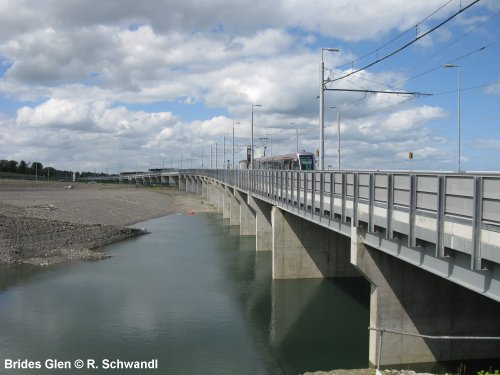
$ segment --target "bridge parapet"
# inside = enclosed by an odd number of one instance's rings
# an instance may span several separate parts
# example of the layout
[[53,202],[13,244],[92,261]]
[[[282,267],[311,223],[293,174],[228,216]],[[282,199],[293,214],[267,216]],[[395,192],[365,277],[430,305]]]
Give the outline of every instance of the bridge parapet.
[[[399,241],[404,247],[418,249],[423,256],[441,259],[452,257],[459,258],[460,264],[473,271],[491,270],[500,263],[500,174],[446,173],[386,171],[288,171],[266,170],[183,170],[180,174],[205,176],[234,187],[298,215],[350,236],[350,227],[363,226],[368,233],[377,234],[378,238]],[[403,259],[415,263],[422,263],[418,256],[412,255],[416,259]],[[495,299],[500,300],[500,286],[496,286]],[[479,289],[483,288],[480,283],[472,288]]]

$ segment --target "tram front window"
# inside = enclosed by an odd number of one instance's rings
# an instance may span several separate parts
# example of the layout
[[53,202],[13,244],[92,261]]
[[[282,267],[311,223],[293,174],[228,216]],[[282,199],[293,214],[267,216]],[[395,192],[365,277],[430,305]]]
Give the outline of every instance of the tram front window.
[[299,156],[301,168],[301,170],[314,170],[314,161],[312,156],[310,155],[302,155],[304,156]]

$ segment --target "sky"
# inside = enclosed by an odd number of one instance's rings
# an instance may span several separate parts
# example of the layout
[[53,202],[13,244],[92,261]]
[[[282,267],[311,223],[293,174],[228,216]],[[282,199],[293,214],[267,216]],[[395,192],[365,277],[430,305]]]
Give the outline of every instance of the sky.
[[[480,0],[447,22],[443,22],[477,0],[437,0],[415,1],[389,0],[320,0],[313,2],[305,0],[144,0],[0,0],[0,159],[34,161],[60,169],[114,173],[165,167],[210,168],[232,159],[232,133],[234,125],[235,164],[245,157],[246,148],[251,142],[251,114],[253,106],[255,156],[295,152],[298,133],[299,149],[314,152],[319,149],[320,128],[319,121],[320,65],[322,54],[325,66],[325,167],[338,168],[338,114],[340,118],[341,169],[419,170],[450,171],[458,170],[458,112],[460,116],[461,169],[468,171],[499,171],[500,167],[500,4],[499,0]],[[338,89],[419,93],[415,95],[342,91]],[[339,52],[327,51],[322,48],[338,48]],[[457,67],[444,69],[446,63]]]

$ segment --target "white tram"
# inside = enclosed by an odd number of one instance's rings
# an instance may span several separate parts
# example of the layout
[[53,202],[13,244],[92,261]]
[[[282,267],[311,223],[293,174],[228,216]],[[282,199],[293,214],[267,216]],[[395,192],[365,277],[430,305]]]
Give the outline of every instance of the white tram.
[[315,161],[313,153],[305,152],[298,152],[289,154],[257,158],[254,162],[255,164],[255,169],[265,169],[288,170],[315,170]]

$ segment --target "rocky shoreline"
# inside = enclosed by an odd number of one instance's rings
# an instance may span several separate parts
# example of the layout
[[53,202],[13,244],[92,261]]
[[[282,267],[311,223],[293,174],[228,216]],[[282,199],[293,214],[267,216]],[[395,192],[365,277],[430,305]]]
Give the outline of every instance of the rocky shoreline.
[[[0,208],[1,212],[0,217],[0,263],[21,263],[44,266],[70,261],[81,260],[99,260],[108,256],[99,249],[103,246],[132,237],[146,234],[147,230],[109,225],[91,224],[84,224],[28,217],[17,213],[12,216],[12,212],[20,210],[13,206],[9,207],[3,204]],[[11,213],[6,215],[5,211]]]
[[76,184],[73,189],[64,189],[65,185],[60,183],[23,181],[0,181],[0,264],[10,264],[19,263],[44,266],[72,261],[102,259],[109,256],[100,248],[112,243],[148,233],[143,229],[132,228],[127,226],[146,220],[174,213],[209,211],[214,208],[198,197],[174,189],[146,189],[133,186]]

